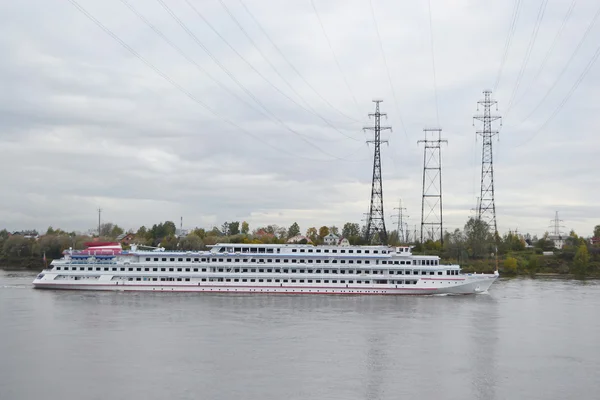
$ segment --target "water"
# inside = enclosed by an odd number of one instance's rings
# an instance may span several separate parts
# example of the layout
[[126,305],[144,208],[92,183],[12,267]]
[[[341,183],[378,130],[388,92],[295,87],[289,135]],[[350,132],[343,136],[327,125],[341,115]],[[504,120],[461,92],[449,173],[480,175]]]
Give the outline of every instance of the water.
[[32,290],[30,283],[35,273],[0,272],[0,400],[52,399],[262,399],[534,399],[599,398],[600,386],[600,282],[536,280],[501,280],[493,285],[489,295],[414,297],[238,295],[84,292]]

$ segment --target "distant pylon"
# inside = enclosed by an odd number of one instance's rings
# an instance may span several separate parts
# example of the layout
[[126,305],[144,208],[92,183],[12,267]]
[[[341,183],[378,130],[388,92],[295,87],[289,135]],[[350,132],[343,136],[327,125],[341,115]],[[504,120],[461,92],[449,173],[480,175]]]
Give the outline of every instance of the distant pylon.
[[441,175],[442,171],[441,154],[441,144],[448,141],[441,139],[441,128],[424,128],[425,140],[419,140],[418,143],[424,143],[423,185],[422,196],[421,235],[421,242],[423,243],[425,230],[429,239],[436,240],[437,235],[443,245],[442,184]]
[[557,238],[561,238],[563,233],[561,232],[561,228],[565,227],[560,223],[564,220],[560,220],[558,215],[558,211],[556,211],[555,213],[555,217],[552,221],[551,219],[552,224],[553,225],[549,226],[553,228],[553,235]]
[[405,227],[404,218],[405,217],[406,217],[403,212],[406,211],[406,208],[402,207],[402,201],[400,198],[399,203],[399,207],[393,209],[398,210],[398,214],[394,215],[397,219],[397,229],[398,239],[400,243],[406,243],[407,241],[404,228]]
[[484,109],[484,113],[475,115],[473,119],[483,122],[483,130],[476,131],[476,134],[482,136],[483,145],[482,150],[481,179],[481,188],[477,214],[477,218],[486,222],[491,229],[493,229],[493,233],[497,235],[496,208],[495,210],[494,189],[492,137],[498,134],[498,130],[492,130],[492,122],[502,118],[497,115],[492,115],[490,109],[492,105],[495,105],[497,111],[497,101],[491,99],[491,90],[483,90],[484,99],[478,101],[478,106],[477,110],[479,111],[479,105],[483,105]]
[[385,225],[383,203],[380,146],[381,142],[388,143],[381,140],[381,130],[392,129],[389,126],[381,127],[381,116],[388,116],[384,113],[380,113],[380,104],[383,100],[373,100],[375,103],[375,113],[370,113],[368,117],[374,117],[374,127],[363,127],[364,130],[374,130],[374,139],[366,141],[369,143],[374,143],[374,156],[372,182],[371,200],[370,205],[369,215],[367,219],[367,226],[365,235],[365,239],[368,243],[372,243],[377,232],[378,242],[385,244],[387,243],[387,233]]

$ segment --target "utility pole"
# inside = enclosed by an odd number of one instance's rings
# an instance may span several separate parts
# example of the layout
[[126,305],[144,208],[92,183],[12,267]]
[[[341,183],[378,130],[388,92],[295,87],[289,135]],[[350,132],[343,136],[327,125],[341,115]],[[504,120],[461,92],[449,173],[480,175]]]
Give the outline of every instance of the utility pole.
[[398,239],[400,243],[406,243],[407,240],[406,237],[404,229],[405,224],[404,223],[404,216],[403,211],[406,211],[406,208],[402,207],[402,201],[403,200],[399,199],[399,206],[400,207],[394,208],[394,210],[398,210],[398,214],[393,216],[397,218],[397,229]]
[[423,235],[426,227],[429,227],[429,237],[432,241],[439,234],[440,243],[443,245],[442,182],[441,144],[449,141],[441,139],[441,128],[424,128],[425,140],[420,140],[416,143],[424,143],[423,185],[422,194],[421,235],[421,241],[423,244],[424,239]]
[[101,215],[102,209],[100,208],[98,208],[98,237],[102,236],[101,235]]
[[492,122],[502,118],[498,115],[492,115],[490,110],[491,106],[495,105],[498,111],[497,101],[491,99],[491,90],[483,90],[484,99],[478,101],[477,112],[481,104],[484,108],[483,114],[476,114],[473,119],[483,122],[483,130],[476,131],[476,135],[480,135],[483,141],[481,171],[481,185],[479,202],[478,207],[477,218],[486,222],[493,231],[495,236],[497,236],[497,229],[496,214],[494,194],[494,184],[493,163],[492,138],[498,134],[498,130],[492,130]]
[[388,240],[384,217],[381,166],[381,161],[380,146],[382,142],[387,143],[387,140],[381,141],[381,130],[392,130],[389,126],[381,127],[381,116],[388,116],[384,113],[380,113],[380,104],[383,100],[372,100],[375,104],[375,113],[370,113],[368,117],[374,117],[374,127],[363,127],[364,130],[374,130],[374,139],[366,142],[374,144],[374,155],[370,209],[367,223],[367,227],[365,235],[365,239],[367,243],[372,243],[377,233],[379,243],[386,244]]

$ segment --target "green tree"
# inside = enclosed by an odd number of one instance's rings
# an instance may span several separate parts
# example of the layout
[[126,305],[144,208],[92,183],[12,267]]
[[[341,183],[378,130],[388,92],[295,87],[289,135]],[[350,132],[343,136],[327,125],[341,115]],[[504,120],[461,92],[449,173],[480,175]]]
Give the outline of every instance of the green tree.
[[229,223],[229,230],[228,234],[231,235],[238,235],[240,232],[240,222],[238,221],[233,222]]
[[594,229],[594,233],[593,237],[598,238],[600,238],[600,225],[596,225]]
[[534,254],[530,256],[527,266],[527,268],[530,274],[535,274],[537,273],[539,268],[538,265],[538,256]]
[[359,237],[360,235],[360,227],[358,223],[352,223],[348,222],[344,224],[342,231],[342,236],[349,239],[353,237]]
[[179,250],[190,251],[195,251],[203,249],[204,244],[201,238],[195,234],[191,233],[185,237],[180,240],[179,245]]
[[196,228],[190,233],[197,236],[202,239],[206,237],[207,235],[205,229],[201,228]]
[[474,218],[470,218],[467,222],[464,228],[464,234],[466,238],[466,242],[473,258],[478,258],[484,257],[487,254],[489,245],[492,240],[489,230],[489,225],[483,220]]
[[249,232],[249,224],[245,221],[242,222],[241,233],[247,235]]
[[145,238],[148,234],[147,230],[145,226],[141,226],[138,230],[135,235],[136,237]]
[[517,273],[517,269],[518,263],[516,258],[508,256],[504,261],[503,264],[504,270],[503,272],[510,275],[513,275]]
[[32,247],[33,241],[24,237],[21,235],[12,235],[4,241],[3,250],[4,255],[11,257],[23,257],[32,255]]
[[339,228],[336,226],[330,226],[329,229],[329,233],[336,234],[334,235],[339,235]]
[[581,244],[578,249],[575,255],[574,260],[575,273],[578,275],[583,276],[587,275],[588,271],[589,263],[590,256],[586,244]]
[[53,226],[49,226],[46,232],[46,235],[51,235],[55,234],[55,232],[53,228],[51,227]]
[[287,232],[287,237],[288,239],[296,236],[300,234],[300,228],[297,222],[294,222],[289,228]]

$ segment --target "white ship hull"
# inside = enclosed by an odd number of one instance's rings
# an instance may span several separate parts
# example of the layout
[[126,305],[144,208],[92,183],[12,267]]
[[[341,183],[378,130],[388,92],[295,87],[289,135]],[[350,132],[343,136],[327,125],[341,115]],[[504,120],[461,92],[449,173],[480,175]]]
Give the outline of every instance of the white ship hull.
[[474,294],[486,292],[498,276],[490,274],[481,274],[479,275],[466,275],[455,280],[432,280],[424,279],[415,285],[371,285],[357,286],[353,285],[319,286],[298,285],[294,286],[278,286],[268,285],[260,286],[238,285],[203,285],[187,283],[157,284],[151,282],[145,283],[126,283],[68,282],[52,281],[36,279],[33,283],[34,287],[42,289],[76,290],[117,291],[155,292],[185,292],[218,293],[252,293],[275,294],[317,294],[368,295],[424,295],[447,294]]
[[45,289],[122,291],[299,294],[386,295],[473,294],[487,291],[499,274],[461,274],[459,265],[441,265],[438,256],[412,255],[409,247],[365,246],[336,246],[233,244],[215,244],[208,252],[144,251],[134,248],[130,251],[122,251],[119,246],[99,246],[81,251],[65,251],[63,259],[53,261],[49,269],[42,271],[33,282],[34,287]]

